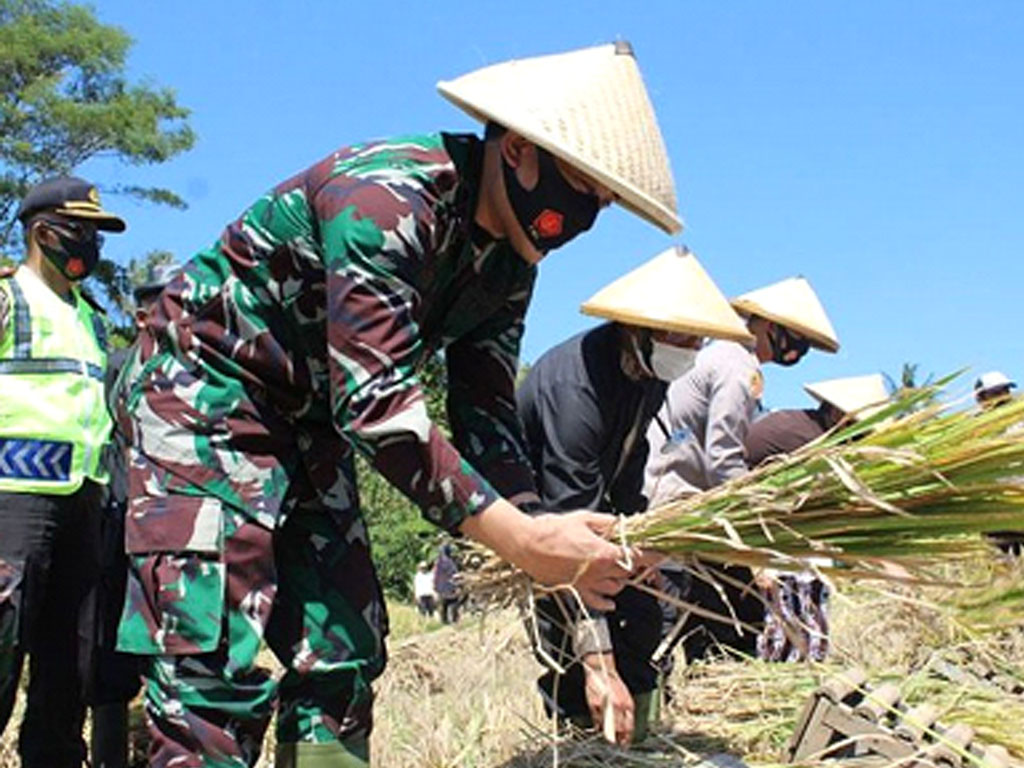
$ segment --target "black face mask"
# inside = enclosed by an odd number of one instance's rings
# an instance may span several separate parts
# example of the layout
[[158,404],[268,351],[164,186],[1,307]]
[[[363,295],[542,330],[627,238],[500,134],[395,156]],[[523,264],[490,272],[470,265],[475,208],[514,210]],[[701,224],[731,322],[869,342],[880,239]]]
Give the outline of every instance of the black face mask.
[[64,277],[70,281],[79,281],[88,276],[98,263],[102,238],[97,232],[75,222],[59,221],[47,219],[43,223],[56,234],[60,245],[56,248],[48,246],[40,240],[39,244],[42,251]]
[[781,325],[774,324],[769,336],[774,362],[783,366],[793,366],[809,351],[809,341],[801,335],[793,333]]
[[579,191],[572,186],[559,170],[554,158],[549,152],[538,146],[538,180],[533,190],[527,190],[520,184],[513,167],[502,157],[503,172],[507,196],[516,219],[535,248],[542,254],[559,247],[592,226],[600,207],[600,202],[597,196]]

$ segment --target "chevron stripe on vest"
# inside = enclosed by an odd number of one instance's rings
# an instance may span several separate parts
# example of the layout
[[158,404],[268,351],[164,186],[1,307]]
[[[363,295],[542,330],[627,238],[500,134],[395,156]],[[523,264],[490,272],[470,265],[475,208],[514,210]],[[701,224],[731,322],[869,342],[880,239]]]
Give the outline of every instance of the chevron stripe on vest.
[[0,476],[9,478],[53,480],[68,480],[70,476],[72,449],[71,443],[54,441],[6,439],[0,437]]

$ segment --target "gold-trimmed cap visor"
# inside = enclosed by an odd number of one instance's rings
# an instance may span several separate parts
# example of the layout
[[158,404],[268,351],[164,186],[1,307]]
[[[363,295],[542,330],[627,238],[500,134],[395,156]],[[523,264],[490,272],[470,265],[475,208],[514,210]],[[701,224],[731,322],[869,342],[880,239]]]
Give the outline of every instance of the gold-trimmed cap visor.
[[85,180],[75,177],[66,176],[49,179],[31,188],[22,201],[16,216],[23,223],[36,213],[50,211],[64,216],[89,220],[100,230],[115,232],[123,232],[126,228],[125,221],[115,214],[101,208],[99,193],[96,187]]

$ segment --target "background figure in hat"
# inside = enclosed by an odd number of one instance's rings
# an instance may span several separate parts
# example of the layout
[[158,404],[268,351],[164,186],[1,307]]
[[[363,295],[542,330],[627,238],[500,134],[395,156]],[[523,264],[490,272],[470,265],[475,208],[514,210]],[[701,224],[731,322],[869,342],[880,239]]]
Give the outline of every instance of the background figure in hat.
[[[667,384],[691,367],[705,336],[749,342],[744,325],[690,252],[677,248],[667,251],[606,287],[581,307],[585,313],[613,320],[577,336],[546,352],[531,369],[517,392],[518,410],[524,426],[527,453],[536,476],[540,508],[569,511],[583,507],[627,516],[645,510],[646,500],[641,493],[647,448],[644,436],[651,418],[662,401]],[[563,677],[549,670],[539,681],[548,708],[581,724],[602,723],[605,706],[613,708],[615,738],[623,744],[645,735],[659,673],[650,660],[660,640],[662,615],[657,599],[628,586],[616,597],[614,610],[582,616],[574,627],[566,627],[565,612],[552,598],[538,601],[538,621],[545,650],[567,670]]]
[[771,411],[753,422],[744,441],[744,453],[748,467],[754,468],[770,457],[792,452],[816,439],[848,417],[859,421],[877,412],[878,406],[887,402],[891,396],[882,374],[870,374],[863,376],[841,378],[805,385],[805,390],[818,401],[818,407],[807,409],[786,409]]
[[[731,305],[744,319],[754,342],[714,341],[702,349],[691,372],[673,382],[647,433],[650,453],[645,471],[644,492],[652,507],[720,484],[747,471],[743,442],[763,391],[762,363],[773,362],[788,366],[796,364],[812,346],[835,353],[839,345],[831,323],[809,283],[802,278],[792,278],[740,296]],[[763,607],[755,595],[728,583],[748,584],[753,575],[744,567],[706,567],[707,574],[722,581],[720,587],[671,567],[662,568],[667,577],[673,580],[690,601],[723,616],[730,617],[730,608],[721,599],[722,589],[740,621],[759,625]],[[689,659],[702,657],[718,643],[753,654],[757,635],[750,631],[738,632],[734,622],[704,622],[684,632],[686,654]]]
[[[1012,389],[1016,388],[1016,383],[1000,371],[989,371],[979,376],[974,385],[974,394],[977,403],[982,412],[992,408],[996,408],[1010,401],[1012,394]],[[1024,533],[1017,531],[998,531],[986,535],[1001,551],[1010,555],[1020,556],[1024,548]],[[1009,428],[1008,432],[1018,432],[1024,428],[1024,424],[1018,423]]]
[[1003,373],[999,371],[989,371],[979,376],[974,385],[974,393],[976,401],[980,407],[989,407],[1001,404],[1011,397],[1011,390],[1017,386],[1015,382],[1010,379]]
[[80,178],[61,177],[38,184],[25,196],[17,215],[24,229],[25,260],[14,273],[0,276],[0,732],[11,715],[24,655],[29,654],[29,696],[18,743],[23,766],[80,766],[85,756],[82,728],[87,678],[91,665],[95,593],[99,572],[99,536],[102,490],[108,478],[99,458],[112,426],[104,401],[107,331],[101,312],[78,286],[99,261],[102,231],[122,232],[125,222],[101,208],[96,188]]
[[[756,420],[750,428],[745,443],[747,463],[752,469],[769,458],[792,452],[815,440],[846,419],[859,420],[870,417],[888,404],[890,393],[881,373],[862,376],[841,378],[805,385],[805,390],[819,402],[818,408],[773,411]],[[761,583],[767,603],[763,629],[757,640],[757,657],[769,661],[824,660],[829,651],[828,585],[812,571],[793,574],[762,573]]]
[[[127,579],[127,562],[124,543],[124,519],[128,499],[127,438],[115,427],[104,453],[104,462],[111,478],[106,490],[100,534],[101,572],[97,620],[97,644],[95,678],[92,697],[91,764],[97,768],[120,768],[128,763],[127,738],[128,704],[137,694],[141,686],[138,659],[134,656],[116,651],[117,628],[123,609]],[[143,282],[133,288],[135,326],[138,334],[145,328],[150,313],[161,292],[182,270],[179,264],[160,264],[149,267]],[[135,351],[136,345],[115,349],[110,353],[105,379],[105,389],[109,402],[129,355]]]
[[[153,766],[188,764],[243,766],[255,763],[275,701],[279,765],[361,765],[367,763],[374,680],[384,668],[387,620],[357,499],[354,450],[419,505],[428,521],[482,542],[544,583],[574,581],[587,600],[604,608],[627,576],[616,547],[604,539],[613,519],[593,513],[527,516],[514,503],[536,495],[530,466],[519,450],[513,385],[524,318],[540,258],[590,227],[601,209],[615,199],[670,232],[679,227],[667,159],[635,60],[626,46],[610,46],[496,65],[439,86],[443,94],[490,124],[485,139],[443,132],[347,146],[264,194],[166,288],[119,386],[118,420],[132,440],[126,542],[132,569],[118,647],[144,656]],[[417,374],[429,355],[445,351],[451,440],[430,421]],[[264,640],[286,667],[279,681],[255,664]]]

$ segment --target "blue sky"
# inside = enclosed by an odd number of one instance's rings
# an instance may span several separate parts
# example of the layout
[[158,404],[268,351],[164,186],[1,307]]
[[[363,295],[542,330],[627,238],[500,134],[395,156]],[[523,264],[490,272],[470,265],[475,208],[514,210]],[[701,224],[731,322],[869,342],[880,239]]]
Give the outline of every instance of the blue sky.
[[766,402],[773,407],[806,407],[802,382],[878,371],[896,373],[907,360],[936,375],[969,365],[976,372],[998,367],[1014,378],[1024,377],[1024,338],[1020,327],[1024,266],[1024,4],[1018,2],[806,1],[650,2],[357,3],[322,0],[178,0],[172,3],[105,0],[94,4],[102,21],[123,27],[134,39],[128,75],[174,88],[199,136],[194,150],[158,167],[129,167],[96,160],[79,170],[103,182],[165,185],[181,193],[191,205],[185,212],[108,199],[130,221],[127,235],[108,238],[107,255],[124,261],[161,247],[184,259],[208,242],[264,190],[344,144],[392,134],[436,130],[476,130],[475,124],[436,93],[435,83],[492,62],[625,39],[633,44],[668,146],[686,231],[674,240],[618,208],[603,214],[591,232],[547,257],[527,323],[523,354],[526,361],[594,322],[578,313],[578,305],[603,285],[677,241],[690,246],[725,293],[734,295],[794,274],[807,276],[817,290],[839,334],[843,349],[836,355],[813,353],[794,369],[766,366]]

